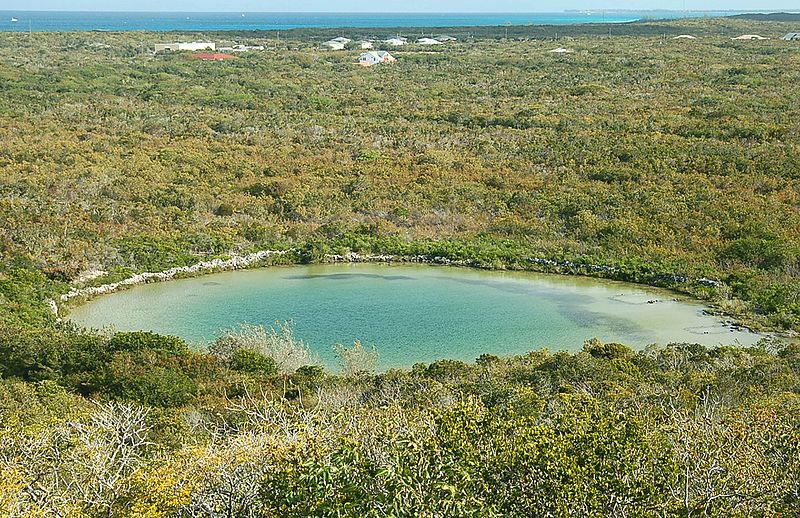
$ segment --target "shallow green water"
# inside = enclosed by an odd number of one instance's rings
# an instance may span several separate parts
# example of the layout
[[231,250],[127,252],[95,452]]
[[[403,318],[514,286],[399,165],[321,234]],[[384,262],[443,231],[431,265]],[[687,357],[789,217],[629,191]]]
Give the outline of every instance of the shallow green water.
[[283,267],[222,273],[208,276],[146,285],[101,297],[74,309],[69,319],[88,327],[122,330],[149,330],[200,342],[212,340],[221,329],[243,322],[273,325],[276,321],[293,320],[296,336],[305,340],[325,364],[332,364],[331,346],[336,343],[350,344],[356,339],[379,348],[381,368],[400,367],[447,358],[471,361],[483,353],[502,355],[518,354],[546,347],[552,350],[580,350],[584,340],[595,336],[605,342],[618,341],[639,349],[651,343],[692,342],[713,345],[724,343],[754,344],[761,336],[749,332],[730,331],[718,319],[703,314],[701,305],[674,301],[675,294],[627,284],[581,278],[520,273],[491,272],[439,267],[348,264]]

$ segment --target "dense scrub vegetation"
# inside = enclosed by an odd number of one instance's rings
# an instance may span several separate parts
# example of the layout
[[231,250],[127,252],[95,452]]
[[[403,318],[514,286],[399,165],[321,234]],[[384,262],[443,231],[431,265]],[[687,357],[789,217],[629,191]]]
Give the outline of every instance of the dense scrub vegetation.
[[767,341],[754,348],[721,347],[710,350],[690,344],[651,347],[638,354],[621,345],[589,340],[577,354],[539,351],[510,359],[484,355],[473,365],[446,360],[405,370],[373,375],[374,356],[359,345],[337,348],[345,375],[331,376],[318,366],[302,364],[307,353],[286,328],[270,331],[249,327],[223,335],[206,355],[192,352],[178,339],[142,333],[120,333],[104,339],[72,331],[0,337],[0,362],[4,367],[0,390],[0,512],[5,516],[341,516],[792,516],[800,506],[800,347]]
[[[395,66],[353,67],[354,53],[320,52],[316,43],[329,33],[170,35],[169,39],[215,38],[267,43],[269,49],[224,62],[195,61],[182,54],[151,56],[144,49],[166,36],[150,34],[0,34],[0,516],[793,516],[800,507],[800,355],[798,345],[766,341],[753,348],[722,346],[710,350],[691,344],[654,345],[641,352],[591,339],[577,354],[540,351],[513,358],[482,356],[473,365],[447,360],[376,375],[376,353],[357,344],[337,347],[340,375],[322,369],[286,326],[270,331],[247,325],[226,332],[205,352],[193,352],[181,339],[144,333],[90,334],[56,321],[45,302],[72,287],[259,249],[293,249],[273,261],[316,261],[348,251],[441,257],[487,267],[551,269],[669,286],[707,299],[732,316],[775,329],[800,331],[800,132],[800,47],[795,41],[731,42],[730,35],[758,32],[774,37],[797,29],[787,24],[742,20],[693,20],[612,26],[558,28],[560,41],[541,40],[555,28],[503,28],[446,31],[468,40],[438,49],[403,48]],[[688,31],[703,37],[690,42],[663,37]],[[569,46],[572,54],[549,54],[554,46]]]

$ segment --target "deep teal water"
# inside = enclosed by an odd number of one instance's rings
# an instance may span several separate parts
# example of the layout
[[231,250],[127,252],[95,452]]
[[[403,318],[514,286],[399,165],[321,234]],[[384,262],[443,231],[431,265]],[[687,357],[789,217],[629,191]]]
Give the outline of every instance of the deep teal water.
[[[208,31],[231,30],[283,30],[295,28],[326,28],[349,27],[371,28],[392,27],[440,27],[516,25],[566,25],[584,23],[621,23],[647,18],[673,18],[731,15],[728,11],[702,12],[657,11],[627,12],[599,11],[588,13],[567,12],[557,13],[239,13],[116,12],[32,11],[0,10],[0,31],[40,31],[44,32],[104,30],[113,31]],[[10,22],[15,17],[18,22]]]
[[[727,329],[718,319],[704,314],[702,305],[673,301],[675,295],[664,291],[644,290],[639,286],[581,278],[519,273],[503,273],[439,267],[371,265],[362,264],[283,267],[233,272],[141,286],[101,297],[74,309],[69,318],[77,323],[96,328],[111,326],[118,330],[146,330],[176,335],[197,343],[212,340],[221,330],[242,322],[271,325],[278,321],[293,320],[296,337],[304,339],[327,366],[333,363],[331,348],[334,343],[352,344],[355,339],[378,348],[381,368],[400,367],[447,358],[471,361],[483,353],[502,355],[520,354],[545,347],[554,350],[579,350],[585,340],[596,336],[605,342],[618,341],[639,349],[651,343],[692,342],[713,346],[722,343],[752,344],[761,336]],[[656,298],[662,302],[647,304]]]

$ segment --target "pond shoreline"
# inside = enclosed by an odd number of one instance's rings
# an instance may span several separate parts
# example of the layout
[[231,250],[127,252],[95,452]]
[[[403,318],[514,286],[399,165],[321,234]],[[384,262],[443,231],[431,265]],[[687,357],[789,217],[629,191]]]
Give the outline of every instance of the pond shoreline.
[[[259,263],[270,257],[286,255],[299,252],[295,249],[285,250],[264,250],[245,255],[231,254],[230,259],[215,259],[207,261],[201,261],[190,266],[174,267],[158,272],[142,272],[113,283],[75,288],[59,296],[59,301],[63,303],[78,298],[87,300],[100,295],[108,294],[142,284],[167,281],[177,278],[183,278],[229,271],[260,267]],[[530,271],[523,268],[485,266],[471,260],[452,260],[442,256],[375,254],[360,254],[355,251],[345,254],[323,254],[321,264],[340,263],[358,263],[419,264],[460,267],[502,271],[507,270]],[[611,273],[617,270],[613,267],[604,265],[579,264],[569,261],[559,262],[542,258],[527,258],[531,264],[548,267],[583,268],[592,272]],[[53,299],[47,299],[47,303],[57,314],[58,303]],[[675,276],[671,280],[678,282],[689,282],[688,278]],[[706,279],[697,280],[714,286],[717,282]],[[539,272],[578,276],[574,274],[555,272]],[[97,278],[101,272],[93,272],[92,278]],[[643,286],[649,286],[664,289],[663,287],[641,284]]]
[[[95,286],[77,287],[61,295],[58,301],[47,298],[46,303],[56,317],[61,317],[65,305],[71,301],[81,304],[101,295],[109,294],[138,285],[231,271],[273,266],[264,262],[271,258],[299,254],[298,249],[264,250],[244,255],[233,254],[227,259],[215,259],[199,262],[189,266],[175,267],[157,272],[144,272],[132,275],[120,281]],[[317,264],[356,263],[415,264],[435,266],[447,266],[499,271],[523,271],[579,277],[600,278],[679,293],[675,288],[635,282],[614,278],[615,267],[606,265],[582,264],[571,261],[555,261],[550,259],[534,257],[525,258],[533,268],[484,265],[472,260],[454,260],[441,256],[376,254],[360,254],[355,251],[344,254],[324,254]],[[796,333],[766,329],[757,329],[736,319],[724,321],[730,328],[745,330],[755,333],[764,332],[788,338],[796,338]],[[692,279],[680,276],[671,276],[661,280],[682,284],[695,283],[708,287],[717,287],[719,283],[708,278]],[[711,303],[684,293],[697,302],[701,302],[707,307],[706,312],[717,317],[734,318],[720,311]],[[290,261],[290,264],[303,264],[302,261]],[[587,274],[580,274],[581,269]]]
[[616,341],[639,351],[654,343],[699,343],[709,347],[733,343],[754,344],[765,335],[730,328],[720,319],[703,312],[704,306],[686,297],[677,297],[666,290],[601,279],[510,270],[502,271],[380,261],[362,262],[330,262],[237,270],[181,279],[168,283],[153,283],[101,297],[72,308],[65,320],[87,329],[103,330],[107,333],[144,331],[180,337],[189,343],[206,346],[223,332],[243,323],[269,327],[281,322],[291,322],[294,333],[327,361],[335,362],[329,351],[331,344],[349,344],[357,340],[381,350],[381,367],[410,367],[416,361],[429,362],[444,358],[470,361],[482,354],[520,354],[543,347],[577,351],[586,340],[596,336],[605,343]]

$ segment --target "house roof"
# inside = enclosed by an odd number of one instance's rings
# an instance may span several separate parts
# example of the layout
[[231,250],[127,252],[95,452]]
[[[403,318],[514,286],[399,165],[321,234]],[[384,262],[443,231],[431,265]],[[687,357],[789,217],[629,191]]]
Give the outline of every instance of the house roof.
[[379,59],[382,59],[387,56],[392,56],[386,51],[370,51],[366,52],[362,52],[361,57],[368,56],[372,56]]
[[800,40],[800,33],[788,33],[781,39],[788,41],[796,40]]

